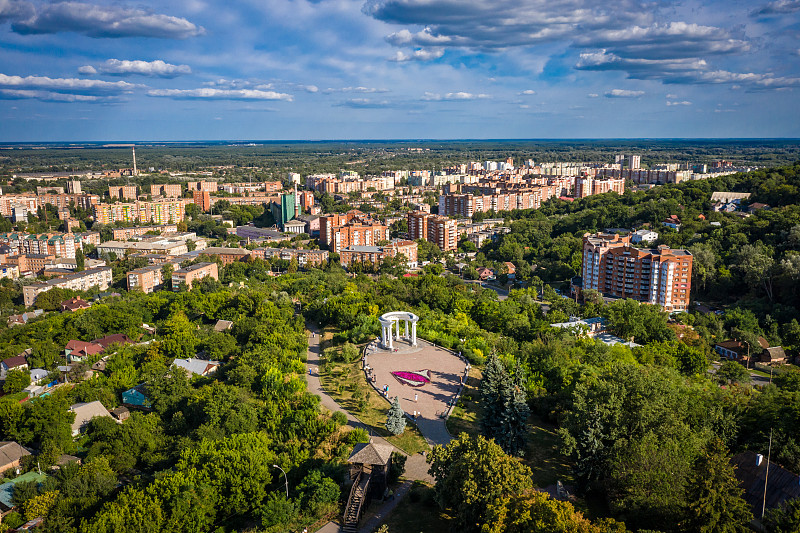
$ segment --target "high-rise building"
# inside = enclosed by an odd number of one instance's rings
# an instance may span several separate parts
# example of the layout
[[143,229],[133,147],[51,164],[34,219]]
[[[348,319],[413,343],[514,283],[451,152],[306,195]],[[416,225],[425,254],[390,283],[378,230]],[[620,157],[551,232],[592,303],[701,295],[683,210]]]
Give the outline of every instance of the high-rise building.
[[67,180],[67,192],[71,194],[81,194],[82,192],[81,182],[78,180]]
[[137,186],[109,186],[109,195],[111,198],[115,198],[132,200],[136,200],[137,196]]
[[192,192],[193,196],[193,200],[195,204],[199,206],[201,211],[205,212],[209,211],[211,207],[211,203],[210,194],[208,191],[194,190]]
[[629,168],[632,170],[636,170],[640,168],[641,160],[641,156],[637,155],[631,155],[629,161]]
[[283,230],[285,224],[299,214],[298,210],[299,208],[298,202],[299,198],[293,193],[290,194],[284,193],[280,197],[278,202],[273,202],[270,204],[271,212],[277,226]]
[[671,249],[663,244],[655,248],[643,249],[635,248],[630,245],[630,237],[604,233],[590,234],[586,233],[583,239],[583,290],[594,289],[606,296],[618,298],[629,298],[654,305],[658,305],[668,312],[688,310],[689,304],[692,268],[692,254],[685,250]]
[[458,243],[458,232],[456,220],[439,215],[429,215],[428,224],[428,231],[427,240],[437,245],[443,251],[456,250]]
[[389,229],[387,225],[369,219],[360,211],[354,210],[344,214],[333,214],[320,218],[320,244],[325,246],[332,252],[339,253],[342,249],[352,245],[359,246],[373,246],[384,240],[389,241]]
[[181,197],[182,193],[180,184],[154,184],[150,186],[151,196],[161,196],[179,198]]
[[407,216],[407,220],[409,239],[416,240],[422,239],[427,240],[428,230],[428,221],[429,213],[422,211],[410,211]]
[[586,177],[576,179],[576,187],[575,198],[583,198],[591,195],[600,194],[608,192],[616,192],[621,195],[624,194],[625,186],[625,179],[620,178],[616,179],[605,179]]

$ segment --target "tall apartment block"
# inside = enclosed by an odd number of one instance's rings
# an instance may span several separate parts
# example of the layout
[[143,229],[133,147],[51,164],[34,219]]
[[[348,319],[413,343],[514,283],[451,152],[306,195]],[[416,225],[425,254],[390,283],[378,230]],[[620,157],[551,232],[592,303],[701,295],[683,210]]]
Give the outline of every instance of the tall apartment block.
[[154,184],[150,186],[150,192],[152,196],[163,196],[167,197],[180,198],[182,194],[181,185],[179,184]]
[[575,198],[584,198],[592,195],[610,192],[615,192],[621,195],[625,192],[625,179],[600,179],[589,177],[576,179],[576,187]]
[[387,225],[369,219],[360,211],[354,210],[344,214],[334,214],[320,218],[320,244],[326,246],[331,252],[338,253],[344,248],[351,246],[373,246],[383,240],[389,240],[389,229]]
[[111,198],[115,198],[133,200],[137,199],[137,186],[109,186],[109,195]]
[[188,190],[192,191],[196,191],[217,192],[218,188],[217,182],[213,181],[202,181],[196,182],[190,181],[187,185]]
[[193,202],[199,207],[202,212],[208,212],[211,208],[211,199],[209,191],[204,191],[192,190],[193,198]]
[[434,243],[443,251],[455,250],[457,248],[459,235],[458,234],[457,221],[440,215],[433,215],[423,212],[415,212],[408,213],[408,219],[409,237],[414,240],[421,239]]
[[664,245],[654,248],[643,249],[635,248],[630,245],[630,237],[604,233],[590,234],[586,233],[583,239],[583,289],[594,289],[606,296],[618,298],[630,298],[642,302],[660,306],[667,312],[688,310],[689,304],[692,268],[692,255],[686,250],[672,249]]

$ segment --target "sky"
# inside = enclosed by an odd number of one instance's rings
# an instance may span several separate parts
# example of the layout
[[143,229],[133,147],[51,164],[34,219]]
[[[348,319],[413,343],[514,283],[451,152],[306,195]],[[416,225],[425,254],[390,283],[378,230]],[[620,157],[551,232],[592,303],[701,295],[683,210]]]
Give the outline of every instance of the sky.
[[341,139],[685,138],[800,137],[800,0],[686,0],[682,2],[623,0],[185,0],[129,2],[104,0],[0,0],[0,141],[97,141]]

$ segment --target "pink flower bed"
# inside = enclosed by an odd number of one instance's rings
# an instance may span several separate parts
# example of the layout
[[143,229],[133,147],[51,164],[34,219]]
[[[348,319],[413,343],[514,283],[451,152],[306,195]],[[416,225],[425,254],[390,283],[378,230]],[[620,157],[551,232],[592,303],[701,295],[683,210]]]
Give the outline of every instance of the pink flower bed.
[[430,376],[430,370],[424,369],[426,370],[414,371],[402,371],[390,372],[400,383],[414,387],[419,387],[423,386],[431,381]]

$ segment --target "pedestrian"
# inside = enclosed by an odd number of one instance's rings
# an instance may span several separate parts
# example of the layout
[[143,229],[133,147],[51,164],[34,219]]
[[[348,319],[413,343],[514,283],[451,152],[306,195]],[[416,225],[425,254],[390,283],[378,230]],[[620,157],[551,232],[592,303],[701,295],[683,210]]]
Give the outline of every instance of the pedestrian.
[[414,398],[414,399],[415,404],[418,400],[418,393],[415,393]]

